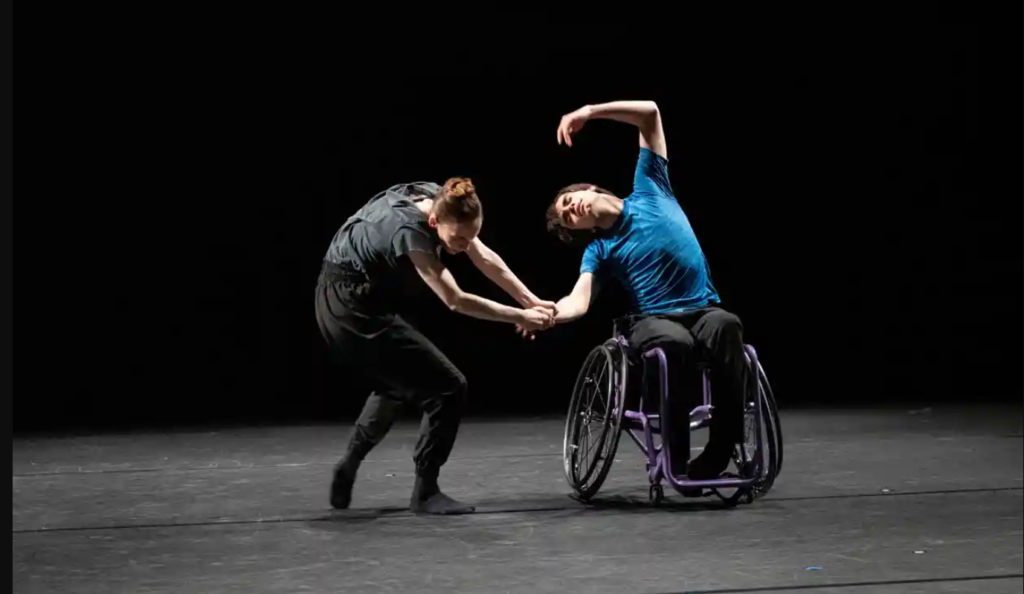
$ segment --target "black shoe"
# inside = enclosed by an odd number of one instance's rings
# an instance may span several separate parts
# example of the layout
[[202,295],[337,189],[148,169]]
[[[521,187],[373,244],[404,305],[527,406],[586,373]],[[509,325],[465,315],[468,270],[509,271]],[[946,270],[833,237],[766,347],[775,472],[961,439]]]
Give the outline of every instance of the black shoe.
[[410,502],[410,510],[417,514],[442,515],[456,515],[473,513],[476,507],[453,499],[441,492],[435,479],[425,478],[418,475]]
[[728,467],[734,452],[733,444],[710,442],[701,454],[690,463],[687,477],[691,480],[712,480],[718,478]]
[[356,468],[352,465],[341,462],[335,466],[334,471],[330,494],[330,504],[335,509],[347,509],[351,502],[352,492],[357,472]]

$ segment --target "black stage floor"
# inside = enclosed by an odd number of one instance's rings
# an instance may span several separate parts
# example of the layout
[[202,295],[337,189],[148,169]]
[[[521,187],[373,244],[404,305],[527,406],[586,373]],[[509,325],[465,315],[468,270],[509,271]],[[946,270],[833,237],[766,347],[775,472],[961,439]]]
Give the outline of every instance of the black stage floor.
[[781,411],[786,440],[786,467],[767,498],[728,511],[714,500],[671,499],[659,509],[649,507],[643,461],[629,439],[621,440],[617,460],[595,506],[585,506],[569,498],[561,467],[562,419],[467,420],[441,480],[449,494],[479,504],[476,515],[449,518],[417,517],[404,510],[411,487],[415,423],[399,424],[363,468],[351,511],[331,512],[326,504],[330,471],[350,429],[347,425],[236,429],[62,438],[16,438],[13,442],[13,591],[18,593],[41,592],[418,592],[789,592],[886,594],[927,592],[1018,593],[1024,591],[1022,560],[1022,408],[971,407],[928,410]]

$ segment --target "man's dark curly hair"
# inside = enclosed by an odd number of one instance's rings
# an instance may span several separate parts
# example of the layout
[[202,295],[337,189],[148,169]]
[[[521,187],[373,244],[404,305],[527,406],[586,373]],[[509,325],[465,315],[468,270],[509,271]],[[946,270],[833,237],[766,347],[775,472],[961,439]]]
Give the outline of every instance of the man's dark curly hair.
[[557,203],[565,194],[578,191],[589,190],[606,195],[615,196],[612,192],[594,185],[585,183],[577,183],[565,187],[558,191],[555,198],[549,206],[546,213],[547,230],[553,233],[562,241],[570,245],[589,242],[595,236],[591,230],[575,230],[564,227],[556,209]]

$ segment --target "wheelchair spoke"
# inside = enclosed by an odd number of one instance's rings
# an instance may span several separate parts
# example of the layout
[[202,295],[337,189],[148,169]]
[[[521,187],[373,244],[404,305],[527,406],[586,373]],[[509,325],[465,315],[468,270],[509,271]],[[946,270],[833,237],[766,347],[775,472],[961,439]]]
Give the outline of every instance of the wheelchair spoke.
[[593,450],[593,444],[590,439],[590,437],[593,433],[590,424],[588,424],[587,429],[587,444],[585,450],[585,455],[589,461],[591,451]]
[[580,445],[581,445],[579,455],[580,459],[583,463],[583,469],[589,468],[589,464],[586,463],[589,458],[589,453],[590,431],[589,424],[585,424],[584,427]]
[[[602,439],[606,422],[604,418],[597,418],[591,414],[583,413],[583,424],[575,453],[576,462],[574,466],[577,471],[584,474],[581,480],[587,479],[592,472],[592,466],[602,459],[601,453],[605,449],[603,446],[597,449],[596,455],[592,455],[597,443],[608,442],[607,438]],[[599,436],[594,436],[596,423]]]
[[607,367],[602,366],[600,374],[596,380],[591,385],[591,390],[589,398],[586,405],[586,410],[591,411],[593,410],[596,396],[602,392],[602,387],[606,380]]

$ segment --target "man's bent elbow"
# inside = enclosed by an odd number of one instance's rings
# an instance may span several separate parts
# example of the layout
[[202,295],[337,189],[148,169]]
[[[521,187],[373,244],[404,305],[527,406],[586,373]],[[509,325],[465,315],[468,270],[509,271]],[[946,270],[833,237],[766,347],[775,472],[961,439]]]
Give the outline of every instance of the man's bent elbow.
[[660,114],[660,110],[658,104],[654,101],[639,101],[634,108],[635,113],[641,117],[643,121],[652,121],[657,119]]
[[648,105],[645,113],[643,119],[645,126],[650,127],[656,127],[661,117],[660,111],[658,105],[652,101]]

